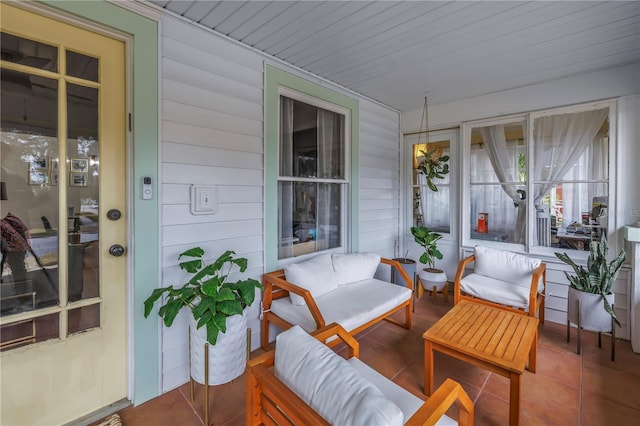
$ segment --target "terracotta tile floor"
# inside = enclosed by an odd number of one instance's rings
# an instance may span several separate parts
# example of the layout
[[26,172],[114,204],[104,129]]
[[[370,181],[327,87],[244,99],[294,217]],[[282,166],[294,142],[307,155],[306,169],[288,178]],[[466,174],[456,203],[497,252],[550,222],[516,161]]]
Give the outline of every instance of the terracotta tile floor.
[[[610,336],[602,336],[602,348],[597,347],[597,333],[583,332],[583,354],[576,355],[576,332],[573,328],[571,343],[566,343],[566,329],[564,325],[547,322],[540,330],[538,349],[537,374],[525,371],[522,382],[520,424],[525,425],[565,425],[623,426],[640,425],[640,354],[633,354],[629,341],[621,340],[616,341],[616,362],[610,360]],[[361,344],[361,359],[375,369],[418,396],[423,397],[423,332],[442,316],[452,305],[439,298],[435,306],[430,297],[424,296],[416,304],[412,330],[407,330],[385,322],[356,336]],[[436,352],[435,363],[435,387],[449,377],[460,382],[475,403],[475,425],[508,425],[509,387],[508,379]],[[190,403],[189,384],[181,387],[136,407],[129,407],[119,412],[124,426],[203,425],[203,405],[204,387],[196,385],[195,404]],[[210,388],[210,420],[213,425],[244,425],[244,376],[230,383]]]

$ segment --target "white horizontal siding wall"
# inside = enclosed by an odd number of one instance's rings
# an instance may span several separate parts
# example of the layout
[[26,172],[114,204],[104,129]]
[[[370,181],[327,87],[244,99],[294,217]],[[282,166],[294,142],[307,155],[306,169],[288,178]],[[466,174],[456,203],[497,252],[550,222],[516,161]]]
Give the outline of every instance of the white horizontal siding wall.
[[[170,17],[162,22],[161,82],[162,234],[162,280],[164,286],[183,284],[187,275],[179,269],[177,257],[182,251],[195,246],[203,247],[210,261],[226,250],[233,250],[239,255],[248,259],[249,268],[245,276],[260,280],[263,270],[263,60],[258,54]],[[163,328],[162,353],[163,393],[188,381],[188,315],[183,311],[171,328]],[[216,185],[218,189],[218,212],[212,215],[191,215],[190,210],[190,188],[192,184]],[[250,328],[258,330],[259,303],[254,303],[250,311]]]
[[399,113],[369,101],[360,99],[359,148],[359,252],[374,252],[384,257],[393,257],[394,242],[398,239],[400,204],[400,154],[399,131]]
[[[201,246],[210,260],[229,249],[248,259],[249,267],[246,276],[260,280],[264,267],[264,213],[263,72],[265,59],[262,55],[177,19],[165,16],[162,21],[161,56],[161,131],[162,286],[182,284],[187,277],[179,268],[177,257],[183,251],[195,246]],[[350,95],[359,100],[360,108],[360,250],[376,252],[386,256],[391,255],[398,230],[399,206],[399,114],[371,101]],[[162,391],[166,392],[188,381],[188,315],[182,311],[171,328],[162,327]],[[218,189],[218,212],[213,215],[191,215],[190,210],[190,188],[192,184],[216,185]],[[259,340],[259,298],[258,294],[249,314],[249,326],[253,331],[252,348],[257,348]]]

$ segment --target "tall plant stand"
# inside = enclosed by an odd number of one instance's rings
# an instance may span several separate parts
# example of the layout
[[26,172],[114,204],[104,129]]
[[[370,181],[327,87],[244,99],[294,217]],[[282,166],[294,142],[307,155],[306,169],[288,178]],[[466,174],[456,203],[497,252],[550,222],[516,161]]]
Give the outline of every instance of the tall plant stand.
[[[209,343],[204,343],[204,384],[205,388],[204,397],[204,426],[210,426],[209,419]],[[251,344],[251,335],[252,331],[251,328],[247,328],[246,349],[246,361],[250,360]],[[190,372],[190,397],[192,404],[195,400],[195,381]],[[189,340],[191,341],[191,333],[189,334]],[[189,346],[191,349],[191,342],[190,342]],[[191,359],[190,353],[188,358]]]
[[[582,344],[582,332],[583,328],[581,322],[581,299],[576,299],[577,317],[577,354],[581,354]],[[611,321],[611,333],[604,332],[604,333],[612,335],[611,346],[611,361],[615,361],[615,324],[612,316]],[[571,322],[568,314],[567,319],[567,342],[570,342],[570,336]],[[602,344],[601,336],[603,332],[602,331],[598,331],[598,347],[601,348]],[[612,303],[612,309],[615,307]]]

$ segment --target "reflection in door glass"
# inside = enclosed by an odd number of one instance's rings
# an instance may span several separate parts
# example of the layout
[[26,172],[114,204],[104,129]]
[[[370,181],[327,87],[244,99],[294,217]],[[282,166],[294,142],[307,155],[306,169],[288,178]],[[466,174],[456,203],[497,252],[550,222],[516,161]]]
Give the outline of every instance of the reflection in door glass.
[[0,309],[3,316],[58,304],[58,185],[57,93],[55,80],[39,77],[40,84],[34,84],[34,78],[28,74],[3,69],[1,75],[1,116],[0,147],[2,194],[0,205],[0,213],[2,229],[2,253]]
[[99,228],[99,158],[98,135],[98,90],[69,83],[67,97],[69,138],[67,142],[67,153],[69,161],[69,175],[67,197],[69,233],[68,241],[69,285],[69,302],[99,296],[99,262],[98,258]]
[[54,72],[57,72],[57,58],[58,52],[56,47],[3,32],[1,36],[0,44],[2,47],[2,60],[22,65]]

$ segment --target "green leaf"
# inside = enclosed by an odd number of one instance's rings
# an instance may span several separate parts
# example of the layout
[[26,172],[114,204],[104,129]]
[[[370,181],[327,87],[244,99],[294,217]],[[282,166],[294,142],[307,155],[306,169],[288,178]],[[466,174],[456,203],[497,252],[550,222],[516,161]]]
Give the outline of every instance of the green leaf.
[[214,297],[216,297],[218,293],[221,282],[219,277],[214,277],[202,283],[202,293],[209,296]]
[[241,314],[243,310],[243,307],[240,301],[234,300],[228,300],[217,303],[217,307],[218,311],[228,316],[239,314]]
[[253,302],[255,300],[256,288],[262,289],[263,287],[257,280],[253,279],[248,279],[246,280],[240,281],[237,283],[237,287],[240,297],[242,301],[245,306],[250,306]]
[[202,260],[199,259],[183,262],[179,264],[180,268],[190,273],[196,273],[202,266]]
[[196,328],[198,329],[200,328],[209,322],[211,322],[213,318],[213,315],[211,310],[207,310],[207,311],[203,313],[201,317],[197,320],[197,324]]
[[234,300],[236,299],[236,295],[235,294],[231,289],[227,287],[222,287],[219,291],[217,295],[217,299],[219,302],[226,301]]
[[210,308],[215,309],[216,302],[210,298],[206,297],[201,299],[199,304],[192,309],[193,317],[197,320],[203,315],[205,311],[209,310]]
[[144,302],[144,318],[148,317],[152,310],[155,303],[164,293],[172,288],[170,285],[169,287],[161,288],[154,289],[152,293]]
[[227,316],[221,313],[216,313],[213,318],[212,322],[216,328],[220,331],[224,333],[227,330],[226,325],[226,320]]
[[609,313],[612,317],[615,323],[619,326],[621,326],[621,324],[617,318],[617,317],[613,309],[613,308],[606,298],[603,297],[604,307],[605,311]]
[[206,324],[207,332],[207,340],[211,345],[215,345],[217,343],[217,339],[219,332],[219,328],[216,327],[215,323],[212,321]]
[[205,253],[203,249],[199,247],[194,247],[182,253],[178,256],[178,260],[183,257],[196,257],[201,258],[204,254]]
[[158,314],[163,318],[165,326],[169,327],[172,325],[176,317],[184,305],[179,301],[174,301],[166,303],[161,309],[163,314]]

